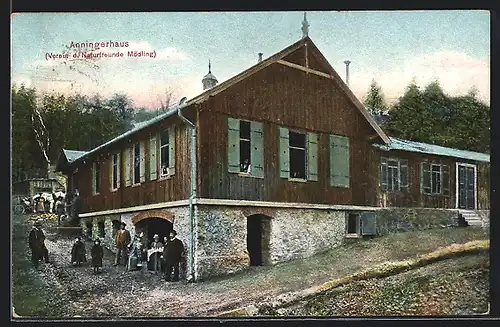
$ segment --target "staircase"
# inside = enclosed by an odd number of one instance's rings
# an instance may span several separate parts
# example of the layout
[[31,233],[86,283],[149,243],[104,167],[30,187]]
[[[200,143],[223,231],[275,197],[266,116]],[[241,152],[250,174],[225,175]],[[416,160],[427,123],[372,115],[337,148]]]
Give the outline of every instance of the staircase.
[[468,226],[477,227],[482,227],[483,225],[482,221],[478,214],[477,214],[475,210],[459,210],[459,211],[468,223],[470,225]]

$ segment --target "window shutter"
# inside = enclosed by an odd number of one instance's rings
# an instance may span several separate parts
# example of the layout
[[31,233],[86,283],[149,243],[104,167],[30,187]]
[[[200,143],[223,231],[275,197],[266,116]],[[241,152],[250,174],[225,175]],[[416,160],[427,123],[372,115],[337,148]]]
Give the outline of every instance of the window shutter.
[[93,162],[92,167],[92,193],[95,194],[96,192],[96,162]]
[[318,181],[318,157],[317,159],[318,153],[318,135],[315,133],[308,133],[307,138],[307,156],[308,154],[307,161],[307,168],[308,174],[307,179],[313,181]]
[[140,141],[139,145],[140,149],[139,148],[140,156],[140,183],[145,182],[146,178],[145,177],[145,143],[144,141]]
[[430,194],[431,192],[431,180],[430,165],[428,161],[422,161],[421,164],[421,192],[424,194]]
[[174,125],[169,128],[169,175],[174,175],[175,173],[175,166],[176,158],[175,160],[176,140],[175,125]]
[[125,185],[126,187],[131,185],[131,154],[132,148],[126,148],[124,151],[124,171]]
[[121,152],[118,152],[117,155],[117,188],[120,188],[121,178]]
[[380,187],[382,191],[387,191],[388,185],[388,172],[387,159],[385,158],[381,158],[380,171]]
[[228,116],[228,172],[233,173],[240,173],[240,134],[239,127],[240,123],[239,119],[235,119]]
[[279,134],[280,140],[279,144],[280,158],[280,177],[283,178],[289,178],[290,174],[289,162],[290,158],[289,151],[289,131],[287,128],[281,127],[279,129]]
[[330,135],[330,186],[344,187],[349,188],[349,141],[347,137],[334,135]]
[[157,140],[156,135],[154,135],[150,138],[149,143],[149,171],[150,175],[149,179],[152,180],[156,180],[157,178],[157,166],[158,168],[157,159]]
[[408,160],[400,160],[400,168],[399,172],[400,176],[400,187],[401,191],[408,191],[409,181],[408,176],[409,178],[408,171]]
[[251,175],[255,177],[262,178],[264,177],[264,142],[263,127],[263,123],[259,122],[251,122],[251,138],[250,142],[251,152]]
[[442,187],[443,195],[447,196],[450,195],[450,181],[449,177],[450,173],[450,169],[449,165],[442,165]]
[[376,235],[376,216],[375,212],[364,212],[362,213],[361,214],[361,234],[364,235]]

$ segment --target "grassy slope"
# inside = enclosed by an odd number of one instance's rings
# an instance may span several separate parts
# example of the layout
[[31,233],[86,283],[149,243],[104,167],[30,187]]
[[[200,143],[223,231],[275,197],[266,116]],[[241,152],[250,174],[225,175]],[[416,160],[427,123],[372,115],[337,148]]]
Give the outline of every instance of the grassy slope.
[[454,315],[475,314],[487,312],[488,308],[489,288],[489,265],[488,256],[475,254],[446,260],[393,276],[385,278],[353,282],[347,285],[332,289],[326,292],[298,302],[285,308],[280,309],[274,314],[288,316],[294,315],[305,316],[337,316],[404,315]]

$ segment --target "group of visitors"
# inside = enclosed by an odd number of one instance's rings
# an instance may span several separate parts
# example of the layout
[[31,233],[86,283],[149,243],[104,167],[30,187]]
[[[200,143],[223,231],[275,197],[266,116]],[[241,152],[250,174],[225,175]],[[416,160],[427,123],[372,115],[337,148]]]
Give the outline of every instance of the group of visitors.
[[[155,234],[149,250],[145,250],[143,233],[136,235],[132,241],[130,233],[126,228],[126,224],[122,222],[120,228],[117,232],[115,237],[116,253],[114,266],[118,266],[121,262],[125,262],[126,267],[128,271],[143,269],[145,261],[147,266],[156,272],[163,271],[163,278],[167,281],[179,281],[180,264],[185,258],[185,249],[182,241],[177,238],[177,231],[171,230],[168,237],[165,237],[163,243],[159,240],[159,236]],[[41,228],[41,221],[36,221],[29,235],[29,246],[32,252],[31,260],[34,266],[38,267],[40,261],[43,260],[47,263],[49,262],[48,254],[48,250],[45,245],[45,235]],[[71,264],[74,266],[80,266],[87,261],[85,244],[82,238],[77,236],[71,250]],[[99,273],[102,271],[104,251],[100,239],[96,238],[91,249],[91,265],[94,273]]]
[[163,278],[167,281],[171,281],[175,282],[179,280],[180,263],[185,259],[185,249],[182,241],[177,238],[177,231],[171,230],[168,237],[164,237],[163,243],[159,239],[159,235],[155,234],[148,250],[144,244],[144,234],[141,233],[135,236],[132,241],[130,233],[126,228],[126,224],[122,222],[120,228],[115,237],[115,242],[117,250],[114,265],[118,266],[123,259],[128,271],[141,269],[145,266],[156,272],[163,271]]
[[75,190],[72,194],[67,195],[61,191],[54,193],[43,193],[41,192],[33,196],[33,206],[35,213],[54,213],[57,215],[59,223],[68,216],[72,223],[77,223],[81,205],[80,200],[79,191]]

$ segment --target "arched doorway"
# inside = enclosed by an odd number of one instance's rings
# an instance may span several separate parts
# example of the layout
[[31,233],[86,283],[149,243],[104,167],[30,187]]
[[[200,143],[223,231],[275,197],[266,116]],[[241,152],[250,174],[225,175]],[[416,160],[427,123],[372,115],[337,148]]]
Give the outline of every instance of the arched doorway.
[[269,264],[270,255],[269,254],[269,248],[271,229],[271,218],[262,214],[255,214],[247,217],[247,248],[250,258],[250,266],[260,266]]
[[148,249],[153,239],[154,234],[158,234],[162,243],[163,243],[164,237],[169,235],[170,231],[173,229],[173,225],[170,221],[163,218],[153,217],[148,217],[140,220],[135,224],[135,228],[136,234],[143,232],[145,237],[147,238],[147,243]]

